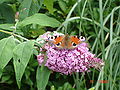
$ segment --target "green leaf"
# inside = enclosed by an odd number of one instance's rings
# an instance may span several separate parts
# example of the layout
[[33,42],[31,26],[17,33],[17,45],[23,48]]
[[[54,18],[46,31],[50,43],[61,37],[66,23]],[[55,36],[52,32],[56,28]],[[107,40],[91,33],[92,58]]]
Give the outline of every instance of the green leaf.
[[55,87],[52,85],[50,90],[55,90]]
[[3,82],[3,83],[9,80],[11,76],[9,75],[6,75],[2,76],[1,82]]
[[2,29],[12,31],[14,30],[13,26],[15,25],[13,24],[0,24],[0,29]]
[[54,0],[44,0],[44,4],[45,4],[50,13],[53,13],[53,4]]
[[41,25],[36,25],[35,28],[33,24],[33,28],[31,24],[31,28],[25,33],[26,35],[26,36],[35,38],[39,36],[40,35],[44,34],[46,32],[43,27],[39,26]]
[[5,2],[9,3],[7,2],[14,2],[16,0],[0,0],[0,4]]
[[4,4],[0,4],[0,23],[14,23],[15,21],[14,14],[15,16],[15,14],[11,6],[7,4],[3,3]]
[[28,16],[29,16],[30,7],[32,2],[32,0],[23,0],[23,1],[20,6],[19,10],[20,12],[19,19],[22,20]]
[[33,53],[33,54],[37,56],[39,54],[37,49],[34,48]]
[[44,0],[23,0],[23,2],[21,4],[19,9],[20,13],[19,19],[22,20],[23,20],[27,17],[32,15],[38,12],[39,12],[40,9],[42,5],[43,1]]
[[13,49],[15,46],[15,42],[13,36],[11,36],[11,37],[0,40],[0,68],[3,69],[8,63],[12,57],[13,55]]
[[58,3],[60,7],[64,13],[66,12],[67,8],[66,2],[63,0],[59,0]]
[[37,81],[37,86],[38,90],[45,90],[45,88],[48,82],[51,71],[46,67],[42,67],[41,69],[38,65],[36,77]]
[[58,88],[58,90],[75,90],[67,81],[63,86]]
[[90,90],[95,90],[95,87],[91,87],[93,88],[87,89]]
[[16,0],[20,3],[22,3],[23,0]]
[[44,0],[32,0],[32,2],[29,14],[30,16],[36,13],[38,13],[41,7]]
[[48,15],[42,14],[38,13],[40,14],[36,14],[32,16],[28,17],[22,21],[18,23],[18,27],[21,27],[19,26],[23,27],[30,24],[37,24],[43,26],[57,27],[60,25],[60,22],[53,18],[46,16]]
[[34,42],[32,41],[26,41],[28,42],[24,42],[18,45],[14,48],[13,53],[14,56],[13,57],[14,61],[13,62],[15,71],[16,79],[18,86],[20,89],[21,79],[22,77],[26,67],[28,63],[33,52],[33,50]]

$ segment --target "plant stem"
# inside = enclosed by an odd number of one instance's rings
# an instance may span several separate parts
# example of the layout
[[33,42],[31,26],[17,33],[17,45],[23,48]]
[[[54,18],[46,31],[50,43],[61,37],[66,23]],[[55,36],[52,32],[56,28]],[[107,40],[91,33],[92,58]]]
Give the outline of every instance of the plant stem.
[[[104,37],[104,31],[103,26],[104,28],[103,21],[103,13],[102,0],[99,0],[99,5],[100,13],[99,11],[100,15],[100,26],[101,36],[102,48],[101,47],[102,51],[102,59],[105,60],[105,50]],[[101,90],[103,90],[103,82],[102,85]],[[102,81],[103,79],[103,74],[101,75],[102,77]]]
[[80,73],[76,72],[76,86],[77,90],[80,90],[79,78],[79,74]]
[[15,34],[14,33],[2,30],[0,30],[0,32],[1,32],[11,35],[18,37],[26,41],[30,41],[29,40],[19,35]]
[[82,24],[82,21],[81,16],[82,18],[85,10],[85,8],[87,1],[88,0],[85,0],[84,6],[83,7],[82,12],[80,16],[81,21],[80,22],[79,35],[80,36],[81,36],[81,32],[82,28],[81,29]]
[[[0,32],[6,33],[7,34],[12,35],[16,37],[20,38],[26,41],[28,41],[30,40],[19,35],[15,34],[14,33],[2,30],[0,30]],[[37,41],[33,41],[40,47],[42,47]]]

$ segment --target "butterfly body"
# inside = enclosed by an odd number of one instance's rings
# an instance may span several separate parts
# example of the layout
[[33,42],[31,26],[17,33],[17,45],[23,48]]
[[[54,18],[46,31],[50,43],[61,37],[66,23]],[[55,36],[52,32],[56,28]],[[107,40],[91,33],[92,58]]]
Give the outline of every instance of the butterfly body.
[[56,36],[50,38],[50,42],[56,46],[57,48],[62,49],[72,49],[76,48],[79,44],[83,42],[84,41],[80,39],[76,36],[69,36],[67,33],[66,35]]

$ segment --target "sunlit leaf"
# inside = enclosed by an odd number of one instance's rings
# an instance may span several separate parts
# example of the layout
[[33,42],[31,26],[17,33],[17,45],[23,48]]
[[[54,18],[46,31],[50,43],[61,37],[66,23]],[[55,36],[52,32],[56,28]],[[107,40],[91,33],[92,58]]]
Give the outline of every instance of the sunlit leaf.
[[30,24],[37,24],[43,26],[57,27],[60,25],[60,22],[53,18],[47,16],[47,15],[39,13],[40,14],[36,14],[32,16],[28,17],[22,21],[20,23],[19,21],[18,28],[19,26],[23,27]]
[[95,87],[91,87],[93,88],[87,89],[90,90],[95,90]]
[[15,73],[18,86],[20,89],[20,85],[21,79],[22,77],[26,67],[28,63],[33,52],[33,50],[34,42],[32,41],[26,41],[28,42],[24,42],[16,46],[14,50],[13,49],[13,53],[14,57],[13,55],[14,63],[13,61],[14,65]]
[[59,87],[58,90],[75,90],[67,81],[63,86]]
[[45,4],[50,13],[53,13],[53,4],[54,0],[44,0],[44,4]]
[[52,85],[50,90],[55,90],[55,87],[53,86]]

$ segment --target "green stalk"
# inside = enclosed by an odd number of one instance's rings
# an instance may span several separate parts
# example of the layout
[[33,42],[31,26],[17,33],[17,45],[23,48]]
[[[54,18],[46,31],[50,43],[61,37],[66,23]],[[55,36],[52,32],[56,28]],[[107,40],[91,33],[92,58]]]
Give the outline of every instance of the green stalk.
[[75,90],[80,90],[79,78],[79,72],[76,72],[76,85],[77,89]]
[[[100,13],[99,11],[100,15],[100,24],[101,36],[102,48],[101,47],[102,51],[102,59],[105,60],[105,49],[104,40],[104,36],[103,23],[103,11],[102,4],[102,0],[99,0],[99,5]],[[103,90],[103,82],[102,84],[102,90]],[[103,74],[102,76],[102,81],[103,79]]]
[[[110,45],[112,43],[113,37],[113,13],[112,13],[110,21]],[[113,56],[112,51],[111,49],[109,55],[110,53],[109,57],[110,55],[110,74],[111,78],[112,76],[113,70],[112,72],[113,66],[113,61],[112,60]],[[110,80],[110,82],[111,90],[113,89],[112,86],[112,80]]]
[[[73,17],[69,19],[61,24],[60,27],[59,26],[57,30],[58,32],[63,25],[64,27],[64,24],[69,22],[73,20],[80,19],[80,17]],[[81,17],[82,19],[88,21],[93,22],[93,20],[90,19],[85,17]],[[107,32],[109,32],[109,29],[108,28],[104,26],[103,29]],[[98,26],[100,27],[100,24],[98,22],[94,21],[94,23]],[[116,34],[114,33],[112,34],[116,36]]]
[[[108,20],[112,14],[112,12],[114,12],[120,8],[120,6],[116,7],[112,10],[112,11],[104,20],[103,25],[105,25]],[[92,48],[92,52],[97,42],[97,38],[96,38]],[[109,32],[109,29],[104,26],[104,29],[104,30]],[[113,32],[114,37],[115,36],[118,36],[118,34],[116,34]],[[101,33],[101,31],[100,29],[98,36],[99,37]],[[95,22],[95,25],[96,23],[99,27],[100,26],[99,23]],[[89,21],[90,21],[90,20],[89,19]]]
[[87,0],[85,0],[85,2],[83,6],[82,12],[80,16],[81,21],[80,22],[79,35],[80,37],[81,33],[81,29],[82,31],[81,25],[82,27],[82,21],[81,16],[82,18],[85,10],[85,7],[87,3]]
[[104,33],[103,26],[104,28],[103,23],[103,13],[102,4],[102,0],[99,0],[99,4],[100,12],[100,24],[101,36],[102,48],[102,55],[103,53],[102,57],[104,61],[105,59],[105,51],[104,38]]
[[[97,29],[95,25],[95,22],[94,17],[92,12],[91,3],[89,1],[90,13],[91,11],[92,22],[95,29],[96,37],[97,37],[96,40],[97,41],[95,45],[94,43],[94,47],[92,47],[92,53],[96,45],[96,50],[95,54],[97,54],[98,48],[97,48],[99,43],[100,47],[102,47],[101,43],[100,42],[100,35],[98,33]],[[97,44],[97,42],[98,42],[98,43]]]
[[106,1],[103,7],[103,11],[104,11],[107,4],[109,0],[106,0]]
[[81,0],[78,0],[73,6],[69,13],[68,14],[66,18],[66,20],[69,19],[72,13],[78,4],[78,2],[79,4]]
[[[101,75],[102,77],[104,67],[103,67],[100,72],[99,75],[97,82],[95,86],[95,90],[99,90],[99,86],[100,86],[99,80],[101,80]],[[102,87],[102,89],[102,90],[104,89]],[[100,90],[101,90],[101,89],[100,89]]]

